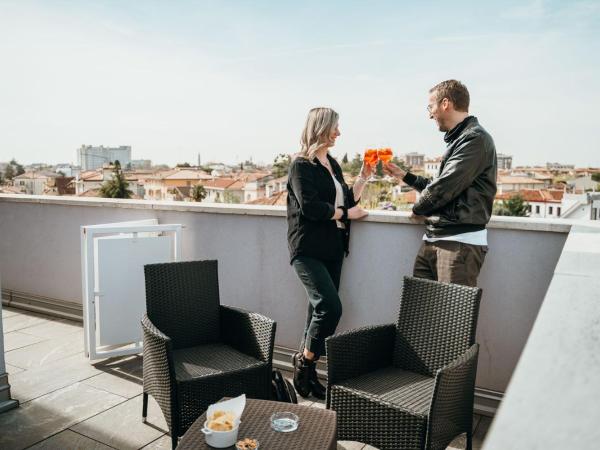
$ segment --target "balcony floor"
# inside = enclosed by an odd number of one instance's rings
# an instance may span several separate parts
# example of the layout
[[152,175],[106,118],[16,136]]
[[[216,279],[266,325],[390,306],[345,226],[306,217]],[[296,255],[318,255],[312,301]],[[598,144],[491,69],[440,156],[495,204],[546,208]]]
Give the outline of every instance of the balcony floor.
[[[5,357],[12,398],[20,400],[20,407],[0,415],[0,446],[3,450],[20,449],[91,449],[95,450],[116,449],[170,449],[170,438],[167,434],[167,427],[157,404],[150,396],[147,424],[141,423],[142,385],[141,357],[135,356],[108,359],[91,365],[84,355],[83,328],[81,323],[42,315],[5,306],[2,313],[4,332]],[[474,449],[480,449],[491,422],[491,418],[475,415],[474,420]],[[339,441],[338,450],[366,450],[374,447],[354,442]],[[460,436],[452,443],[449,449],[464,449],[464,437]],[[323,408],[324,403],[301,400],[302,404]]]

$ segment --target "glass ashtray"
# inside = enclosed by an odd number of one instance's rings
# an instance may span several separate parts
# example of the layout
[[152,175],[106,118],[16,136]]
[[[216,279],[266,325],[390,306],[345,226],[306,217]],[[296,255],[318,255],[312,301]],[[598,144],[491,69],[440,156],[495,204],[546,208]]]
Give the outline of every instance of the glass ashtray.
[[271,426],[275,431],[282,432],[290,432],[295,431],[298,427],[299,422],[299,418],[296,414],[289,412],[276,412],[271,417]]

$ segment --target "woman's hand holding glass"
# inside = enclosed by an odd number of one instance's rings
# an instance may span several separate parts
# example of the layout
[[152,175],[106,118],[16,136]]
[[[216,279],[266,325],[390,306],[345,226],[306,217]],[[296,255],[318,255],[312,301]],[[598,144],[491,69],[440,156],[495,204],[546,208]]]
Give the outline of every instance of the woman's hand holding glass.
[[374,174],[375,170],[375,166],[373,165],[367,164],[364,160],[363,163],[359,173],[359,177],[366,181],[367,180]]

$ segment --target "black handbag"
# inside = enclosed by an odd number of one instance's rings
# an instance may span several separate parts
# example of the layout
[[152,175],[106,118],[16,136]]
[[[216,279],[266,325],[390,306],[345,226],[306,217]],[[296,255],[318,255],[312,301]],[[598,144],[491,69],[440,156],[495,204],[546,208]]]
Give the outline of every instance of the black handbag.
[[285,379],[280,371],[275,368],[272,372],[272,399],[276,401],[297,404],[297,398],[295,390],[291,383],[286,379]]

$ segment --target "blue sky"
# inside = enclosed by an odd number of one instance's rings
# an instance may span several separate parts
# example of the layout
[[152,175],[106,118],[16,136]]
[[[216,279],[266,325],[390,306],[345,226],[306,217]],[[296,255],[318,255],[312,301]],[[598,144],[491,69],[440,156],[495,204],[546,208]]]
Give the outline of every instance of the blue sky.
[[513,154],[516,165],[554,161],[600,166],[600,140],[596,127],[600,98],[600,1],[463,2],[291,1],[197,1],[32,2],[0,0],[0,162],[14,157],[24,162],[76,162],[76,148],[82,144],[132,145],[134,158],[150,158],[156,163],[194,162],[199,152],[204,160],[242,161],[248,158],[268,162],[278,153],[295,153],[306,114],[310,106],[331,106],[339,112],[341,135],[333,155],[352,154],[370,146],[387,145],[399,152],[419,151],[433,156],[444,152],[443,138],[426,115],[427,89],[443,79],[460,78],[471,90],[471,111],[494,137],[498,152]]

